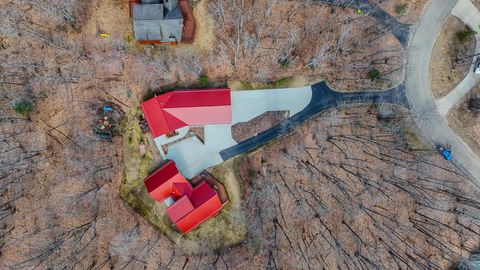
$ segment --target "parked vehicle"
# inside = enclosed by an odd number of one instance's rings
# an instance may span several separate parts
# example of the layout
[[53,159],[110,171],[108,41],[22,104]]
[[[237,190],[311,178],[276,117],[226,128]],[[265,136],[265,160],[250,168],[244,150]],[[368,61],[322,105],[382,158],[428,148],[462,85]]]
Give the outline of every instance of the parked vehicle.
[[449,161],[451,161],[453,156],[452,155],[451,150],[451,146],[449,145],[445,146],[437,145],[436,147],[437,151],[441,154],[443,158]]

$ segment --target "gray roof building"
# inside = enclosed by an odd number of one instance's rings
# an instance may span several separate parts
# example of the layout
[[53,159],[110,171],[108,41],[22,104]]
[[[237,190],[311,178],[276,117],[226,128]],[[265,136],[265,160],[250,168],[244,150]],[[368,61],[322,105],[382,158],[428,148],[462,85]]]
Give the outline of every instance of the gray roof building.
[[178,4],[178,0],[141,0],[141,3],[132,5],[132,13],[134,32],[136,40],[145,41],[174,42],[180,42],[182,39],[182,32],[184,21],[182,13]]

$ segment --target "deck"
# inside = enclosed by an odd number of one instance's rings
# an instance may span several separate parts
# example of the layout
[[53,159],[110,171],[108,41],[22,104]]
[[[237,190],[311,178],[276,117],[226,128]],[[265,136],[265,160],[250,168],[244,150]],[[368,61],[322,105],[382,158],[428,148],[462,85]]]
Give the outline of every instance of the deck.
[[190,178],[190,182],[194,187],[197,186],[200,182],[204,181],[208,183],[217,193],[222,204],[224,204],[228,202],[228,196],[224,187],[222,183],[221,183],[206,171],[203,171],[203,172],[195,176],[191,179]]

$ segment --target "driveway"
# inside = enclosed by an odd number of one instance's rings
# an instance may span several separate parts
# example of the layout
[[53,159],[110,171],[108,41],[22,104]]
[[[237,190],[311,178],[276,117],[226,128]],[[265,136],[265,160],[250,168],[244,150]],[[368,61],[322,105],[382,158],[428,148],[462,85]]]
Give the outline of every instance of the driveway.
[[[309,85],[308,87],[277,89],[238,91],[231,91],[232,107],[232,124],[228,125],[208,125],[204,126],[204,144],[196,137],[191,137],[172,144],[168,148],[168,152],[165,157],[176,162],[177,166],[185,177],[190,178],[196,175],[207,168],[222,163],[224,160],[220,153],[224,149],[234,147],[238,143],[232,139],[231,126],[236,123],[248,121],[268,111],[288,111],[290,115],[294,115],[303,110],[310,102],[312,98],[312,89]],[[187,134],[188,128],[182,130],[175,138],[165,139],[156,139],[157,148],[161,149],[161,145],[183,138]]]
[[480,162],[478,158],[466,144],[462,142],[450,128],[445,120],[437,110],[430,86],[429,71],[429,64],[434,44],[446,19],[451,13],[457,2],[456,0],[433,0],[428,6],[421,16],[420,20],[415,29],[407,51],[406,90],[414,120],[424,136],[436,144],[451,144],[454,158],[453,162],[458,166],[471,174],[476,185],[480,187]]
[[306,107],[310,102],[312,95],[311,86],[306,87],[262,90],[234,91],[231,92],[232,102],[232,123],[246,122],[268,111],[289,111],[290,116],[294,115]]
[[405,89],[404,85],[400,85],[392,89],[385,91],[373,91],[362,92],[344,93],[332,90],[324,81],[311,86],[312,96],[310,103],[302,110],[288,119],[281,122],[275,126],[263,132],[240,143],[223,150],[220,153],[222,158],[226,160],[235,156],[252,150],[259,146],[263,145],[272,140],[281,137],[289,132],[298,125],[321,112],[331,108],[344,106],[352,104],[370,103],[386,103],[395,104],[408,107],[408,102],[405,93]]

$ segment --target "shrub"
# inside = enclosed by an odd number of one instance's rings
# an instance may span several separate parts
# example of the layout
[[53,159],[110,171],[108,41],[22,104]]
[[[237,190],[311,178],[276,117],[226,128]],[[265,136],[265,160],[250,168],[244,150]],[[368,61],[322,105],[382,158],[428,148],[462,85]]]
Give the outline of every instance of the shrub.
[[405,2],[404,4],[399,4],[395,6],[395,12],[397,15],[401,15],[405,14],[408,8],[408,6]]
[[197,80],[197,82],[200,87],[206,87],[210,84],[209,77],[207,75],[204,75],[200,76]]
[[461,43],[465,43],[471,40],[471,39],[476,33],[476,32],[467,26],[465,30],[461,31],[459,31],[456,33],[457,37],[460,42]]
[[468,109],[473,112],[477,114],[480,113],[480,98],[471,98],[468,103]]
[[373,80],[372,81],[381,77],[381,74],[379,70],[377,69],[373,69],[369,71],[367,75],[369,79]]
[[290,60],[287,58],[284,59],[279,61],[280,66],[283,68],[288,68],[290,64]]
[[14,107],[15,112],[25,117],[27,117],[31,111],[32,109],[32,104],[30,101],[26,100],[22,100],[15,103],[13,109]]

